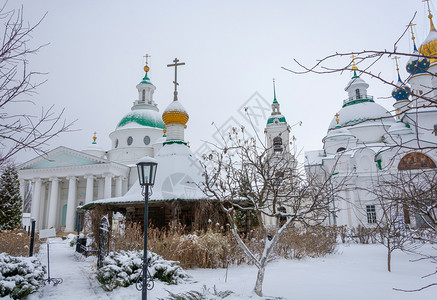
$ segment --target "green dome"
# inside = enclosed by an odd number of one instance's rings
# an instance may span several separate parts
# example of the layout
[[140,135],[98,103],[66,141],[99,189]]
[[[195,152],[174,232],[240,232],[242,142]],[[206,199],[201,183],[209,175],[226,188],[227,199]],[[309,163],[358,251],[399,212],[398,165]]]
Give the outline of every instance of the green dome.
[[282,115],[273,115],[269,117],[267,121],[267,124],[273,124],[275,120],[275,118],[276,120],[277,118],[280,123],[287,123],[285,117]]
[[164,123],[159,112],[152,110],[145,109],[136,110],[132,111],[123,117],[122,120],[118,123],[117,128],[118,129],[122,127],[138,127],[137,125],[157,128],[164,129]]

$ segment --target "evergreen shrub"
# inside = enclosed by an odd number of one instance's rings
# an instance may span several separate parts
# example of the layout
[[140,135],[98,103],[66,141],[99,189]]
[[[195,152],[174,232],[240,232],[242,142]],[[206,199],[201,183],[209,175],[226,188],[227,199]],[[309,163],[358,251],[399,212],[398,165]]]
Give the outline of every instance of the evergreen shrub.
[[[142,267],[142,260],[143,258],[142,251],[122,251],[118,252],[112,252],[104,259],[102,267],[97,272],[97,279],[101,284],[102,288],[107,291],[111,291],[118,287],[127,287],[135,283],[140,280]],[[164,260],[163,258],[155,253],[148,251],[148,269],[153,279],[168,283],[169,284],[177,284],[189,278],[189,275],[179,266],[177,262]]]
[[41,282],[44,278],[46,271],[46,267],[42,265],[40,261],[35,257],[16,257],[8,255],[5,253],[0,253],[0,297],[4,297],[8,296],[14,299],[22,299],[38,290]]

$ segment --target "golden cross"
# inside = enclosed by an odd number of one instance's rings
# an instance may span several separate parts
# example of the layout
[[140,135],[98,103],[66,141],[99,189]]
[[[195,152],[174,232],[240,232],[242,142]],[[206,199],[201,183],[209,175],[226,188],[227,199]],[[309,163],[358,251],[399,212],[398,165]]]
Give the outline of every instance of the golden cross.
[[411,22],[406,26],[409,27],[410,27],[412,39],[414,43],[415,38],[413,30],[413,26],[416,26],[416,24],[414,24]]
[[93,138],[93,142],[96,143],[96,139],[97,139],[96,135],[96,131],[95,130]]
[[435,30],[435,29],[432,19],[433,15],[432,15],[430,7],[429,0],[422,0],[422,2],[426,2],[427,4],[429,14],[428,17],[430,20],[430,28],[431,30]]
[[399,74],[398,58],[399,60],[400,57],[399,56],[395,56],[391,59],[394,59],[396,64],[396,69]]
[[341,116],[337,113],[335,114],[337,125],[339,122],[339,116]]
[[353,70],[357,70],[357,65],[356,67],[355,59],[357,56],[353,54],[351,56],[353,65],[352,68]]

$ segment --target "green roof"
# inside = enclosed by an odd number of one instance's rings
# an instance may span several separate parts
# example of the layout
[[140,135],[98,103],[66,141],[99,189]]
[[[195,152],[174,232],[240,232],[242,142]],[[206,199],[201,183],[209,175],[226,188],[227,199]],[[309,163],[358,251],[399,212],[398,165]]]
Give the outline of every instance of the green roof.
[[273,115],[274,116],[270,116],[267,122],[267,124],[272,124],[276,118],[277,120],[278,118],[278,121],[283,123],[287,123],[285,117],[283,116],[278,117]]
[[133,111],[129,113],[118,123],[117,128],[122,127],[130,123],[136,123],[140,125],[145,126],[154,127],[164,129],[164,123],[161,118],[161,116],[157,112],[156,116],[149,111],[147,110],[142,113],[139,113],[138,110],[137,111]]
[[150,80],[147,75],[147,72],[144,77],[140,83],[143,84],[152,84],[150,81]]

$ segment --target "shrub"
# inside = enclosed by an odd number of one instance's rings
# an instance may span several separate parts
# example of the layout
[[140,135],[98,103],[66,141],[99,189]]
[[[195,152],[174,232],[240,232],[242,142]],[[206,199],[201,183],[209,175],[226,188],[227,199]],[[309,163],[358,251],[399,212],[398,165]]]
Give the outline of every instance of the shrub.
[[[107,291],[111,291],[117,287],[127,287],[136,283],[141,276],[142,264],[143,254],[142,256],[142,251],[122,251],[118,252],[112,252],[103,260],[103,267],[97,271],[97,279],[101,284],[103,289]],[[152,277],[152,278],[171,284],[177,284],[190,277],[181,267],[177,265],[177,262],[164,260],[163,258],[155,253],[148,251],[148,259],[149,271]]]
[[218,291],[214,285],[212,292],[210,289],[208,289],[204,284],[202,291],[196,291],[194,290],[183,293],[175,294],[167,290],[168,294],[170,295],[166,298],[157,298],[160,300],[180,300],[182,299],[187,300],[191,300],[214,299],[223,299],[233,294],[233,292],[228,290],[224,291]]
[[[0,232],[0,253],[6,253],[12,256],[28,256],[29,254],[30,241],[30,237],[26,231],[22,229],[16,229],[12,230],[4,230]],[[35,231],[34,248],[34,253],[38,253],[40,244],[39,243],[38,233]]]
[[320,257],[334,252],[336,247],[336,241],[337,233],[335,228],[319,226],[318,227],[298,228],[289,228],[284,232],[279,241],[276,251],[279,256],[286,258],[293,258],[300,259],[307,256],[312,257]]
[[10,256],[5,253],[0,253],[0,297],[10,296],[14,299],[22,299],[28,295],[37,291],[39,286],[45,275],[46,269],[36,257],[16,257]]

